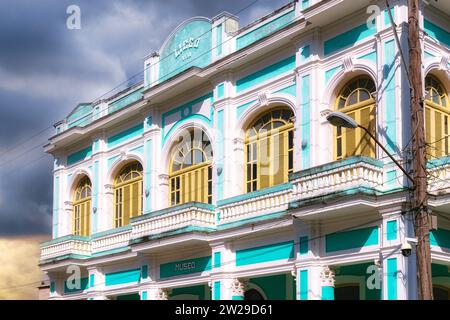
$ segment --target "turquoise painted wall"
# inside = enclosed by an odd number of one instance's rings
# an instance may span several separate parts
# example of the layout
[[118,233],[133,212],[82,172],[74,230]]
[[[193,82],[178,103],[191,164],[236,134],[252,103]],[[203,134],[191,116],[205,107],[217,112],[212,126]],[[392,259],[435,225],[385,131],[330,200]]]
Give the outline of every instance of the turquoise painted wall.
[[342,250],[346,250],[359,248],[367,246],[376,245],[379,243],[379,230],[378,226],[371,227],[349,231],[335,233],[326,235],[326,253],[334,252]]
[[280,61],[256,72],[237,80],[236,85],[236,90],[238,93],[242,91],[246,90],[256,85],[290,71],[294,70],[296,61],[295,55],[288,58]]
[[213,289],[214,291],[214,300],[220,300],[221,298],[221,283],[220,281],[216,281],[215,280]]
[[217,88],[217,95],[218,99],[222,98],[224,95],[224,83],[222,83],[218,85]]
[[286,259],[290,259],[294,258],[294,244],[293,240],[288,242],[279,243],[241,250],[236,250],[236,266],[243,266],[253,264]]
[[324,286],[322,288],[322,300],[334,300],[334,287]]
[[198,296],[198,300],[209,300],[209,293],[207,296],[206,292],[211,290],[204,285],[200,285],[196,286],[193,286],[181,288],[174,288],[169,296],[169,299],[178,295],[184,295],[186,294]]
[[[287,300],[287,289],[286,284],[287,278],[286,280],[287,274],[281,274],[279,275],[275,275],[263,277],[251,278],[250,277],[249,282],[254,284],[263,290],[268,300]],[[293,285],[295,289],[295,284],[293,284]],[[293,281],[292,279],[289,280]]]
[[367,38],[376,34],[376,27],[370,28],[365,23],[348,31],[344,33],[330,39],[324,42],[324,52],[325,56],[330,55],[348,47],[352,46],[359,41],[363,40]]
[[336,285],[347,284],[341,281],[341,276],[347,276],[360,277],[363,281],[364,285],[365,297],[366,300],[381,300],[382,296],[381,297],[382,293],[381,286],[380,289],[369,289],[367,285],[367,280],[374,274],[367,272],[368,268],[374,264],[370,263],[365,263],[361,264],[348,265],[339,267],[339,268],[335,275]]
[[92,122],[93,118],[92,114],[93,112],[93,106],[90,104],[79,104],[72,112],[67,118],[68,128],[71,128],[77,126],[83,127]]
[[292,95],[294,97],[298,96],[297,95],[297,88],[296,84],[293,84],[293,85],[286,87],[275,92],[276,93],[282,93]]
[[390,300],[396,300],[397,298],[397,258],[392,258],[387,260],[387,292],[387,299]]
[[116,297],[116,300],[126,300],[124,301],[133,300],[141,300],[139,293],[135,293],[133,294],[121,295]]
[[136,283],[140,281],[141,277],[141,270],[139,267],[138,269],[134,269],[115,272],[113,273],[109,273],[105,274],[105,285],[108,286],[123,284],[128,283]]
[[148,265],[144,265],[141,267],[141,271],[142,279],[147,279],[148,277]]
[[328,85],[333,76],[342,69],[342,65],[340,65],[338,66],[328,70],[325,72],[326,84]]
[[91,288],[95,287],[95,275],[93,274],[92,273],[89,277],[89,288]]
[[310,126],[311,119],[310,86],[310,75],[302,76],[301,85],[301,139],[298,143],[299,146],[302,146],[302,141],[306,141],[307,143],[306,147],[302,147],[301,156],[302,169],[309,169],[310,165],[311,132],[311,124]]
[[443,248],[450,248],[450,230],[439,228],[438,230],[434,230],[430,232],[430,244],[434,246],[439,246]]
[[[212,126],[213,124],[213,114],[214,110],[211,106],[211,113],[209,118],[203,115],[193,113],[193,107],[198,104],[210,100],[211,105],[214,99],[213,92],[209,93],[180,106],[174,108],[167,112],[162,114],[162,144],[163,146],[168,136],[178,127],[184,122],[191,119],[198,119],[202,121],[207,125]],[[168,118],[176,114],[178,118],[169,130],[166,129]]]
[[137,125],[132,127],[112,136],[107,139],[107,144],[108,148],[112,148],[127,141],[137,137],[143,134],[144,130],[144,125],[145,124],[141,123]]
[[377,55],[376,51],[374,51],[363,55],[357,58],[359,59],[363,59],[368,60],[375,64],[376,66],[377,62]]
[[300,54],[300,62],[302,62],[303,63],[308,61],[310,57],[311,54],[310,45],[307,45],[302,48],[301,47]]
[[170,277],[202,272],[206,271],[211,270],[212,264],[212,260],[211,256],[206,256],[208,257],[203,257],[180,261],[166,263],[160,265],[160,277],[161,279]]
[[310,1],[308,0],[300,0],[301,2],[301,10],[303,10],[309,7],[310,5]]
[[309,251],[309,243],[308,236],[301,236],[299,240],[299,254],[302,255],[307,255]]
[[71,154],[67,156],[67,165],[69,166],[82,161],[92,156],[92,146],[89,147]]
[[[81,278],[80,281],[80,288],[76,288],[70,289],[68,286],[68,281],[65,281],[64,284],[64,293],[67,294],[78,293],[88,289],[89,287],[89,280],[86,276],[86,278]],[[72,280],[71,283],[72,285]]]
[[130,93],[118,100],[109,104],[108,109],[108,113],[112,113],[121,109],[141,99],[142,97],[142,93],[144,90],[144,88],[140,88]]
[[298,299],[301,300],[308,300],[308,290],[309,292],[308,285],[308,270],[300,270],[299,273],[298,277],[300,281],[299,282],[299,295]]
[[267,36],[287,26],[294,21],[295,17],[295,12],[296,11],[292,10],[285,13],[271,21],[243,35],[237,38],[236,42],[237,50],[239,50]]
[[396,142],[396,123],[397,125],[396,116],[396,83],[395,81],[396,67],[395,63],[396,59],[396,49],[394,40],[391,40],[384,43],[384,74],[384,82],[385,90],[384,95],[385,107],[386,131],[385,129],[387,142],[386,149],[391,153],[396,153],[398,148]]
[[436,40],[437,40],[444,45],[450,47],[450,32],[447,31],[441,27],[437,25],[426,19],[424,21],[424,29],[429,35],[431,37]]
[[249,107],[255,103],[256,103],[256,100],[254,100],[237,107],[236,110],[236,117],[239,119],[241,117],[243,112]]
[[212,51],[212,24],[206,19],[200,18],[189,22],[181,26],[161,50],[160,54],[159,73],[159,81],[162,82],[191,67],[198,67],[203,68],[210,64],[212,60],[211,49]]
[[215,252],[213,258],[214,256],[214,268],[220,268],[221,266],[221,252]]
[[392,240],[396,240],[397,238],[397,220],[387,221],[387,230],[386,239],[391,241]]

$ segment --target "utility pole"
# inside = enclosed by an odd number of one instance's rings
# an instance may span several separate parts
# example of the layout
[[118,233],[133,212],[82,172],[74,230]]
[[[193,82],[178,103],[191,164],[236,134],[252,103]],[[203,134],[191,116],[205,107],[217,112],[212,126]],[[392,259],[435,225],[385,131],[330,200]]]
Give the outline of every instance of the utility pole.
[[419,34],[419,6],[420,0],[408,0],[408,13],[409,33],[408,37],[409,49],[411,84],[412,82],[411,95],[412,131],[412,147],[414,178],[415,182],[414,197],[412,201],[415,225],[415,232],[418,240],[416,253],[417,263],[419,295],[419,299],[426,300],[433,300],[431,268],[431,259],[429,233],[429,215],[427,203],[427,183],[425,143],[423,82],[422,77],[422,56],[421,44]]

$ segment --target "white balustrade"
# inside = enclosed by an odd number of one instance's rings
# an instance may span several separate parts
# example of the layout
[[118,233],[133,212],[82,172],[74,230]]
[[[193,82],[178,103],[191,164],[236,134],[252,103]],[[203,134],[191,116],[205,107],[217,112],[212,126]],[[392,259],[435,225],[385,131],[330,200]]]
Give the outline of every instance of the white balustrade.
[[378,190],[383,189],[383,168],[378,167],[365,162],[357,162],[355,163],[325,171],[321,171],[310,175],[303,176],[293,180],[293,200],[298,200],[318,196],[356,187],[365,187]]
[[66,255],[80,255],[89,256],[91,253],[91,246],[90,242],[81,240],[73,239],[69,239],[56,243],[50,243],[47,245],[44,244],[41,248],[41,260],[45,260]]
[[147,218],[141,219],[132,223],[132,237],[133,239],[178,229],[189,226],[206,227],[215,228],[215,214],[213,210],[202,208],[193,205],[191,206],[180,206],[179,210],[175,207],[173,211],[170,211],[165,214],[155,215],[150,214]]
[[428,191],[435,195],[450,193],[450,164],[444,164],[440,166],[433,166],[430,168],[428,168],[427,177],[428,175]]
[[261,215],[284,210],[288,208],[289,203],[291,199],[291,188],[285,188],[281,190],[265,193],[258,195],[258,193],[253,197],[249,197],[242,200],[238,200],[219,206],[220,218],[220,223],[227,223],[233,221],[251,217],[257,215]]
[[131,229],[129,229],[98,237],[95,237],[92,241],[92,252],[93,254],[110,250],[125,247],[129,245],[131,234]]

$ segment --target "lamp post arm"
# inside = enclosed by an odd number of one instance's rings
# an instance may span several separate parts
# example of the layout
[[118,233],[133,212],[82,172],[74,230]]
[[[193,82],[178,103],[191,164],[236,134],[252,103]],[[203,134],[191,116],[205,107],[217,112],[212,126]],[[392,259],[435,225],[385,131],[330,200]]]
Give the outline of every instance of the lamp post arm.
[[358,127],[364,130],[375,142],[389,157],[405,175],[412,183],[414,185],[415,185],[414,180],[406,171],[402,166],[388,151],[376,138],[368,129],[363,126],[359,125],[358,126]]

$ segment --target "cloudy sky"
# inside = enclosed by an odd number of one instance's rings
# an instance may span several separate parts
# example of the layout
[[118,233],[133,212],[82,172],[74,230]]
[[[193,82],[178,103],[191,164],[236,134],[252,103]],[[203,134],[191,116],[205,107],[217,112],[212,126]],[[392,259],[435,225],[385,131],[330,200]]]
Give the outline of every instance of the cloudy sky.
[[[143,70],[143,57],[159,48],[172,29],[184,20],[194,16],[213,17],[223,11],[239,15],[241,27],[289,2],[289,0],[173,0],[99,0],[95,1],[79,0],[1,0],[0,16],[0,238],[34,237],[51,236],[52,182],[52,158],[44,154],[42,147],[53,133],[53,124],[67,115],[78,103],[91,101]],[[74,4],[81,8],[81,30],[67,30],[67,7]],[[5,259],[5,250],[0,255]]]

